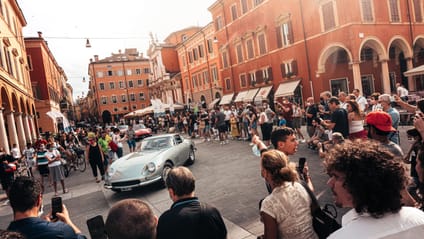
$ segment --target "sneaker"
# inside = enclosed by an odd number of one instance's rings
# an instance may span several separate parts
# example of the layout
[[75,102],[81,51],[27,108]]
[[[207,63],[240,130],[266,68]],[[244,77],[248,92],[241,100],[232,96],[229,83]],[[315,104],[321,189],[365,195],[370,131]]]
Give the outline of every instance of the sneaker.
[[220,145],[224,145],[224,141],[220,141]]
[[228,144],[229,142],[229,140],[226,140],[225,143]]

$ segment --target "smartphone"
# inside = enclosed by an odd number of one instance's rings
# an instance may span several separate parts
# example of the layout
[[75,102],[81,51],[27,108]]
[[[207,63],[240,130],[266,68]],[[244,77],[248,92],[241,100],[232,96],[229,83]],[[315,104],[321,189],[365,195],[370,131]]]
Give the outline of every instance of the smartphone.
[[305,167],[306,158],[304,157],[300,157],[299,160],[298,164],[299,172],[302,173],[303,173],[304,165]]
[[92,239],[107,239],[107,236],[105,230],[105,226],[103,218],[101,215],[99,215],[89,219],[86,221],[89,232]]
[[52,213],[51,216],[52,219],[57,219],[56,213],[58,212],[61,213],[63,209],[62,202],[62,198],[60,197],[53,197],[51,200]]

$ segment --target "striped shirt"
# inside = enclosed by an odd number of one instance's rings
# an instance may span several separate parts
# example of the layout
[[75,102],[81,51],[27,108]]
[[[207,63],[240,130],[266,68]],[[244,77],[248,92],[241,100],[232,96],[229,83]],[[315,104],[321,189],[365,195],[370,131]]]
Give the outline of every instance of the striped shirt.
[[37,154],[37,166],[40,165],[46,165],[48,164],[48,160],[46,156],[47,151],[38,151]]

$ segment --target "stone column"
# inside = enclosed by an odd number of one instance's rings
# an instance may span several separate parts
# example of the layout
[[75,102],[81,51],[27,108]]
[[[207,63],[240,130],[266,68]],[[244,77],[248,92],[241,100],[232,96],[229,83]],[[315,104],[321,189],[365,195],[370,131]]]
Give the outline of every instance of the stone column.
[[32,129],[31,134],[32,132],[32,137],[34,141],[37,140],[37,134],[38,130],[35,125],[34,121],[34,117],[36,117],[32,115],[30,116],[29,117],[29,123]]
[[13,112],[9,112],[8,114],[7,112],[7,120],[9,137],[10,143],[9,141],[9,146],[13,146],[13,144],[17,144],[19,147],[19,142],[17,134],[15,121],[14,117],[14,113]]
[[9,154],[10,153],[10,149],[7,135],[6,130],[3,111],[4,110],[0,109],[0,138],[3,140],[0,140],[0,147],[2,147],[5,151],[5,152]]
[[382,77],[383,93],[387,94],[391,94],[390,85],[390,79],[389,75],[388,60],[386,59],[384,59],[380,61],[381,63],[382,73]]
[[25,133],[25,136],[27,140],[27,142],[33,143],[34,142],[34,138],[33,140],[30,130],[29,123],[30,118],[29,120],[29,115],[24,115],[23,118],[23,125]]
[[[408,79],[408,90],[411,91],[415,91],[416,89],[416,82],[414,80],[414,76],[409,76]],[[406,58],[407,68],[407,70],[409,70],[413,68],[413,62],[412,58]]]
[[354,89],[358,89],[362,91],[360,92],[363,92],[362,85],[362,81],[360,69],[360,62],[356,62],[356,61],[352,63],[353,77],[354,85]]
[[24,149],[24,148],[26,144],[26,140],[25,133],[22,120],[22,114],[21,112],[17,112],[16,114],[15,112],[15,120],[17,128],[18,140],[19,144],[18,146],[21,150]]

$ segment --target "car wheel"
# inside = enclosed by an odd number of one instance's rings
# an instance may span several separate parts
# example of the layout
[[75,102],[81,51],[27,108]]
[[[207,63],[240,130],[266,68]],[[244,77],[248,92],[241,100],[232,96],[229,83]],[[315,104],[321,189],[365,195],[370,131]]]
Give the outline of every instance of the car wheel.
[[169,172],[173,167],[170,163],[166,163],[163,168],[162,175],[161,173],[162,180],[162,184],[165,188],[166,186],[166,179]]
[[191,148],[189,154],[188,158],[186,162],[186,165],[192,165],[195,161],[195,153],[193,148]]

